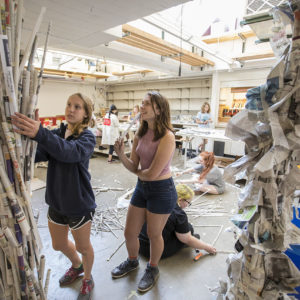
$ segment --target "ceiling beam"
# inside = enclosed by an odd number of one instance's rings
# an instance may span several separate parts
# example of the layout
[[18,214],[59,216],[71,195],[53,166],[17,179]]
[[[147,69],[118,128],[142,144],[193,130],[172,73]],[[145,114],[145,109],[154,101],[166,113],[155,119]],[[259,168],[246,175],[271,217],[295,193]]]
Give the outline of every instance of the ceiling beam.
[[[189,64],[193,66],[198,66],[209,65],[214,66],[214,62],[199,55],[186,50],[155,36],[134,27],[126,24],[121,28],[125,34],[123,38],[118,40],[118,42],[124,43],[138,48],[158,54],[162,56],[170,56],[170,59],[180,60],[185,63]],[[178,54],[178,56],[175,55]]]
[[237,57],[232,58],[239,61],[241,61],[255,60],[258,59],[270,58],[274,57],[274,53],[272,51],[268,51],[268,52],[261,53],[257,53],[249,54]]
[[256,34],[252,31],[243,31],[245,32],[241,32],[227,35],[225,35],[217,37],[213,37],[207,38],[205,37],[201,40],[207,44],[219,43],[224,42],[240,39],[241,39],[240,34],[245,38],[256,36]]
[[151,72],[153,72],[153,71],[145,69],[146,70],[139,70],[124,72],[112,72],[112,75],[117,76],[123,76],[137,74],[143,74]]
[[218,51],[218,52],[213,49],[207,44],[201,40],[185,30],[181,30],[180,25],[179,27],[178,23],[168,21],[158,14],[152,15],[141,19],[142,20],[158,28],[164,32],[166,32],[197,48],[203,51],[208,54],[212,55],[215,58],[221,60],[229,65],[233,64],[233,60],[226,56],[225,56]]
[[[70,71],[54,69],[44,68],[43,70],[43,74],[56,75],[71,77],[87,77],[99,79],[103,79],[107,78],[111,76],[111,74],[101,74],[89,73]],[[36,70],[40,71],[40,68],[35,68]]]

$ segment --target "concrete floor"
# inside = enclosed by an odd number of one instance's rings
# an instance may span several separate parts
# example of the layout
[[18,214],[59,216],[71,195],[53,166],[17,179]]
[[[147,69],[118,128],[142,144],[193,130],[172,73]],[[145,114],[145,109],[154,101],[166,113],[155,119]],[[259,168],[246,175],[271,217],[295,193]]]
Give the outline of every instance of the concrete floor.
[[[165,299],[180,300],[185,299],[196,300],[215,299],[214,295],[208,289],[217,285],[218,279],[226,279],[226,259],[228,254],[219,253],[215,256],[205,256],[196,262],[192,261],[196,251],[190,248],[184,249],[171,258],[161,260],[159,267],[160,271],[160,276],[154,288],[145,294],[138,294],[137,285],[147,262],[146,258],[140,257],[140,268],[128,276],[115,280],[111,279],[110,271],[127,257],[126,248],[124,244],[117,253],[108,262],[107,259],[123,241],[123,234],[121,230],[116,232],[118,239],[110,232],[102,232],[91,237],[95,253],[95,259],[92,273],[95,282],[95,286],[92,299],[96,300],[105,299],[115,300],[122,299]],[[53,250],[47,224],[47,206],[44,201],[45,188],[33,192],[32,207],[40,211],[38,226],[43,243],[43,253],[46,257],[46,269],[51,268],[51,275],[48,296],[48,300],[76,300],[81,283],[79,279],[70,286],[62,288],[59,287],[58,280],[70,265],[68,260],[60,253]],[[233,233],[228,229],[234,227],[229,219],[236,205],[238,190],[234,187],[228,186],[226,191],[223,195],[217,196],[210,195],[205,197],[224,207],[228,214],[219,217],[199,217],[195,219],[189,217],[190,222],[194,225],[224,225],[223,231],[215,245],[217,250],[232,251],[234,243]],[[91,158],[90,166],[93,186],[122,187],[126,189],[134,187],[136,182],[136,177],[125,169],[120,163],[107,164],[107,157]],[[125,192],[100,192],[96,199],[98,209],[115,206],[117,197]],[[195,232],[199,233],[204,242],[212,243],[218,234],[219,228],[215,227],[195,227]],[[175,153],[172,166],[183,168],[183,158]],[[46,169],[37,167],[35,175],[40,179],[45,180],[46,176]]]

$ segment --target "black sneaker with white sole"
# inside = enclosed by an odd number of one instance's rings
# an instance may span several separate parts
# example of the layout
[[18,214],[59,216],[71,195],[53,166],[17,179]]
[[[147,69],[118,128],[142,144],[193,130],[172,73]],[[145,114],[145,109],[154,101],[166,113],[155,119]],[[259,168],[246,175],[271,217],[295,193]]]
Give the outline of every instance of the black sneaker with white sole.
[[145,292],[151,289],[154,285],[159,276],[159,271],[158,267],[153,267],[148,263],[145,271],[143,276],[140,281],[138,285],[138,291],[141,292]]
[[131,260],[127,259],[127,260],[123,262],[118,266],[111,271],[112,277],[115,278],[120,278],[124,276],[130,272],[138,268],[139,264],[139,262],[136,258],[136,260]]

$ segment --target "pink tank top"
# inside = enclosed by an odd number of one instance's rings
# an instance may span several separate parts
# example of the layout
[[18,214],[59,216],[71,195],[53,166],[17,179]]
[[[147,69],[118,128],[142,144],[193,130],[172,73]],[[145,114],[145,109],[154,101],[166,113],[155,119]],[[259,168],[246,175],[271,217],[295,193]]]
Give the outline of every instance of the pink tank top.
[[[141,138],[139,138],[138,144],[136,148],[136,152],[138,155],[140,159],[140,163],[142,171],[143,170],[149,168],[153,160],[160,142],[160,139],[156,141],[153,141],[154,135],[154,134],[153,130],[149,129],[148,129],[146,134]],[[170,172],[170,165],[173,157],[174,151],[170,159],[164,167],[162,171],[159,176],[159,177],[166,174]]]

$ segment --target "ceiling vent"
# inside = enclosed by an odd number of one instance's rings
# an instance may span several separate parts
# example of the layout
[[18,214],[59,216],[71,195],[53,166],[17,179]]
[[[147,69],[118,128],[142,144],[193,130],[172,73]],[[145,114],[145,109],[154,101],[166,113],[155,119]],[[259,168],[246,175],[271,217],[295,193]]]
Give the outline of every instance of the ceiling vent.
[[272,8],[276,6],[278,6],[287,1],[285,0],[248,0],[247,8],[246,9],[246,13],[247,15],[252,14],[266,10],[270,10]]

